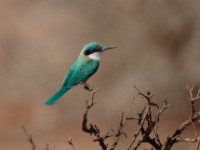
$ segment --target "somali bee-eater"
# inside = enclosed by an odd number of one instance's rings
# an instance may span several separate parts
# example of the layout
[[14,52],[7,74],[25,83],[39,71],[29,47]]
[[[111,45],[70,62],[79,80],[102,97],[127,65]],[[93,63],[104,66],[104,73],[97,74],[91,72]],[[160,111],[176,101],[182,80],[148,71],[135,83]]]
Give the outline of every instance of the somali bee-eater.
[[87,44],[86,44],[81,51],[80,54],[77,59],[70,68],[66,74],[66,75],[62,83],[62,86],[50,97],[46,100],[45,99],[44,104],[51,105],[52,105],[57,101],[68,91],[77,85],[82,84],[87,85],[86,82],[89,77],[90,77],[98,70],[99,66],[100,57],[101,53],[107,50],[115,48],[115,46],[112,46],[104,47],[99,43],[95,42],[91,42]]

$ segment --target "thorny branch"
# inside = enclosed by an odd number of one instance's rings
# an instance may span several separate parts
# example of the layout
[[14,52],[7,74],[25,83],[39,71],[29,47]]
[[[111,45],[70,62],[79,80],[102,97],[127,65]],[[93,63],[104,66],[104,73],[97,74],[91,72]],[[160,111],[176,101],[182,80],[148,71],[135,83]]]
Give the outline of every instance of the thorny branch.
[[[109,131],[105,136],[101,136],[100,131],[100,129],[94,124],[87,125],[88,119],[88,111],[93,107],[96,102],[94,102],[94,95],[96,92],[95,90],[92,95],[91,101],[88,105],[88,101],[86,106],[86,110],[84,114],[82,127],[83,131],[90,134],[95,136],[96,137],[94,138],[99,140],[94,140],[95,142],[98,141],[100,146],[103,150],[107,150],[108,146],[109,145],[105,143],[106,138],[114,137],[115,139],[113,143],[114,144],[111,144],[110,150],[114,150],[116,147],[119,141],[121,135],[123,135],[128,136],[122,130],[124,126],[126,121],[131,120],[138,120],[139,129],[137,131],[133,136],[133,137],[127,149],[130,150],[132,148],[135,143],[135,147],[133,149],[137,149],[143,143],[148,143],[153,147],[156,149],[161,149],[162,145],[159,135],[157,131],[158,127],[158,123],[162,114],[168,107],[168,103],[166,99],[164,99],[164,103],[162,107],[161,107],[157,104],[152,101],[153,97],[153,96],[148,90],[147,94],[142,93],[135,85],[134,87],[140,96],[145,99],[146,104],[142,110],[141,113],[139,113],[137,117],[128,117],[128,115],[132,107],[133,103],[133,101],[131,105],[125,116],[123,112],[122,113],[121,119],[119,127],[113,135],[109,134]],[[156,109],[157,112],[155,116],[154,114],[153,116],[152,109]],[[142,138],[143,139],[137,140],[141,134]],[[152,132],[154,133],[154,137],[150,136]]]
[[108,144],[105,143],[105,140],[111,137],[114,137],[114,141],[112,145],[111,143],[110,150],[114,150],[118,143],[120,139],[120,136],[123,135],[126,137],[127,137],[126,132],[125,134],[122,130],[125,124],[128,117],[128,115],[133,105],[134,99],[129,109],[125,115],[124,116],[124,112],[122,112],[120,124],[117,130],[112,132],[115,132],[112,134],[111,135],[108,131],[105,135],[101,135],[101,132],[99,128],[94,123],[90,123],[88,126],[88,113],[91,108],[97,103],[95,102],[94,101],[94,97],[95,93],[99,90],[96,90],[92,92],[92,96],[90,102],[86,101],[86,108],[85,112],[83,116],[82,129],[83,131],[90,134],[90,135],[94,135],[94,142],[98,142],[102,150],[107,150],[108,148]]
[[[160,118],[164,112],[169,106],[168,102],[165,98],[163,101],[163,105],[161,106],[154,102],[153,96],[150,91],[145,92],[147,93],[141,92],[134,84],[133,86],[134,88],[140,96],[144,99],[146,103],[142,109],[140,113],[137,114],[137,116],[130,117],[130,112],[133,106],[134,100],[131,104],[130,108],[128,109],[126,113],[122,112],[121,118],[119,126],[116,130],[112,130],[111,129],[112,133],[108,132],[103,135],[101,131],[97,125],[93,123],[88,123],[88,114],[91,108],[97,103],[94,99],[95,94],[99,91],[99,89],[90,91],[92,95],[90,100],[86,102],[86,109],[83,115],[82,128],[84,132],[89,134],[94,137],[93,142],[98,142],[98,143],[102,150],[115,150],[120,140],[120,136],[123,135],[127,138],[127,134],[123,130],[124,127],[127,121],[133,121],[131,120],[137,121],[138,128],[133,135],[129,144],[128,145],[127,150],[136,150],[145,143],[148,143],[148,147],[146,149],[166,150],[170,150],[176,143],[180,142],[184,142],[197,143],[197,147],[196,150],[200,150],[200,135],[197,134],[197,131],[195,126],[195,122],[199,122],[200,118],[200,110],[197,110],[195,107],[197,103],[200,99],[200,88],[195,95],[194,87],[186,86],[189,93],[189,97],[188,100],[190,104],[191,108],[191,113],[188,119],[184,121],[176,128],[171,136],[168,136],[165,142],[162,141],[159,134],[158,129],[161,122]],[[181,135],[185,129],[190,126],[194,127],[193,128],[195,133],[194,138],[183,138]],[[32,150],[36,150],[36,145],[32,137],[22,125],[21,129],[22,128],[25,133],[27,137],[28,142],[31,144]],[[73,142],[71,136],[67,141],[70,146],[75,150],[75,146]],[[109,142],[105,141],[109,138],[114,138],[113,142]],[[45,150],[49,150],[49,145],[46,145]],[[55,144],[53,148],[55,148]]]
[[[199,120],[200,118],[200,111],[196,111],[195,108],[197,102],[200,98],[200,89],[195,96],[194,92],[194,88],[192,85],[191,87],[187,86],[187,88],[190,97],[188,99],[191,105],[191,116],[177,127],[171,137],[168,137],[166,142],[164,143],[160,140],[158,130],[158,124],[160,120],[160,117],[164,111],[169,107],[168,103],[166,99],[164,99],[164,103],[162,107],[160,108],[156,103],[152,102],[153,98],[153,94],[152,96],[150,92],[148,92],[145,94],[139,90],[135,85],[134,87],[138,93],[140,95],[145,99],[146,103],[146,104],[141,113],[138,114],[138,117],[132,117],[135,118],[133,119],[138,118],[138,122],[139,128],[135,134],[134,134],[131,142],[129,146],[128,145],[128,150],[135,144],[136,146],[132,149],[138,149],[141,144],[144,143],[148,143],[154,148],[158,150],[170,150],[173,145],[178,142],[194,142],[192,143],[198,142],[198,150],[199,146],[200,136],[198,138],[196,131],[196,129],[194,125],[194,122]],[[195,132],[195,136],[193,139],[187,138],[182,138],[181,135],[184,130],[189,126],[191,126],[192,124]],[[153,115],[152,110],[153,112],[153,108],[156,109],[157,113],[156,115]],[[141,139],[137,141],[136,140],[139,136],[140,135],[141,135]],[[152,130],[154,134],[150,134],[152,133]]]
[[[138,95],[140,95],[145,99],[146,103],[146,104],[142,110],[141,113],[138,114],[138,122],[139,128],[135,134],[134,134],[132,139],[127,149],[129,150],[133,147],[134,143],[136,145],[133,149],[135,150],[139,148],[139,146],[143,143],[148,143],[153,147],[156,149],[161,149],[162,145],[161,141],[160,140],[159,135],[157,132],[158,127],[158,123],[160,119],[160,117],[164,111],[164,110],[168,108],[168,103],[166,99],[165,98],[163,107],[160,108],[159,105],[153,102],[153,96],[149,91],[145,94],[140,91],[135,85],[133,85],[134,89],[138,92]],[[153,108],[155,108],[157,112],[157,113],[154,118],[154,116],[152,112],[153,110]],[[140,134],[142,137],[142,139],[141,139],[136,142],[136,141],[139,136]],[[154,133],[154,137],[151,136],[152,131]],[[136,118],[135,116],[134,118]]]
[[107,144],[105,143],[105,139],[109,138],[111,136],[108,132],[107,134],[103,136],[100,134],[100,130],[94,123],[90,123],[88,127],[88,111],[97,103],[95,102],[94,101],[94,96],[97,91],[98,93],[98,89],[96,90],[92,91],[92,96],[90,102],[86,101],[86,109],[84,115],[83,114],[82,129],[83,131],[90,134],[90,135],[94,135],[95,137],[93,141],[96,142],[98,142],[100,146],[103,150],[106,150],[107,148]]
[[191,111],[192,109],[191,115],[188,119],[181,123],[179,126],[172,135],[171,137],[168,137],[164,147],[163,150],[169,150],[175,143],[180,142],[195,142],[199,141],[200,137],[197,137],[196,130],[195,133],[195,138],[193,139],[185,138],[185,139],[181,137],[181,134],[188,126],[193,125],[195,124],[193,123],[200,120],[200,111],[196,111],[195,108],[195,106],[198,100],[200,100],[200,88],[198,91],[196,95],[194,95],[194,87],[192,86],[187,86],[187,90],[189,91],[189,96],[188,101],[190,102],[191,106]]

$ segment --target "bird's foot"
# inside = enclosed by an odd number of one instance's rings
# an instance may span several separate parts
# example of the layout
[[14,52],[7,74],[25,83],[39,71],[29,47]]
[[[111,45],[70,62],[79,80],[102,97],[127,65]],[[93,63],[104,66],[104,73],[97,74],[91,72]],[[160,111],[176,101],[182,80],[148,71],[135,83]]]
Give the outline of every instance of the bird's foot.
[[85,83],[81,83],[83,86],[84,84],[84,89],[90,92],[91,92],[91,94],[96,92],[96,91],[100,90],[100,88],[94,89],[93,85],[92,88],[89,84]]
[[91,88],[89,84],[85,83],[82,82],[81,85],[83,85],[85,90],[89,91],[89,92],[93,91],[93,90],[92,86]]
[[[92,96],[93,97],[95,93],[99,91],[101,88],[100,86],[99,88],[93,89],[95,88],[91,88],[88,90]],[[85,87],[84,86],[84,88],[85,88]]]
[[85,84],[84,87],[84,89],[90,92],[94,91],[93,90],[93,88],[91,88],[88,84]]

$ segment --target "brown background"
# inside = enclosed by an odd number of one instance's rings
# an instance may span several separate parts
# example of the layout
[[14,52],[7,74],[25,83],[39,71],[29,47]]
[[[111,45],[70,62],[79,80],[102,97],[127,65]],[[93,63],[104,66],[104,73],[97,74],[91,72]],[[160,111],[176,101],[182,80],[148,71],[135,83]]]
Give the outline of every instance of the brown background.
[[[120,119],[121,111],[127,110],[133,97],[137,97],[131,114],[133,117],[143,104],[132,87],[132,83],[144,91],[149,89],[155,94],[155,98],[160,104],[163,97],[167,97],[171,105],[167,112],[162,118],[162,122],[160,126],[160,131],[163,139],[170,135],[177,125],[190,115],[189,106],[187,100],[187,92],[185,88],[186,84],[193,84],[198,88],[200,84],[200,1],[192,0],[110,0],[112,1],[85,0],[0,0],[0,98],[1,102],[0,109],[0,149],[8,150],[19,149],[31,149],[29,144],[24,140],[27,138],[19,126],[24,125],[33,136],[37,144],[41,149],[47,143],[56,145],[56,150],[63,149],[72,149],[65,142],[69,136],[72,136],[76,146],[80,150],[97,149],[99,145],[92,143],[92,138],[81,131],[81,120],[85,105],[85,100],[89,98],[90,94],[81,87],[77,87],[69,92],[57,103],[50,107],[43,105],[42,102],[59,87],[66,72],[70,66],[77,57],[81,49],[87,42],[94,41],[100,42],[105,45],[117,45],[117,49],[103,54],[99,71],[91,79],[95,87],[102,87],[102,90],[95,96],[98,103],[90,113],[90,117],[91,121],[97,123],[105,132],[112,128],[116,128]],[[128,139],[123,138],[118,149],[125,149],[133,133],[137,129],[134,122],[129,122],[125,128],[128,134]],[[186,150],[194,148],[192,144],[177,144],[173,149],[184,149]],[[192,130],[185,133],[190,137],[194,135]]]

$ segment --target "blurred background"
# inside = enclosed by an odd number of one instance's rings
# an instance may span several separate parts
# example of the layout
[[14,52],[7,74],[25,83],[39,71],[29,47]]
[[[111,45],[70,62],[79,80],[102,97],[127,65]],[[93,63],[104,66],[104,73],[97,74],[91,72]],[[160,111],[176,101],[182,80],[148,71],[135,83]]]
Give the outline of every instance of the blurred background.
[[[132,98],[136,97],[131,116],[135,116],[144,104],[131,85],[133,84],[143,91],[150,90],[155,96],[155,100],[161,105],[163,97],[167,97],[170,107],[162,118],[159,131],[164,139],[185,119],[189,117],[190,111],[189,104],[187,100],[188,95],[185,84],[200,86],[200,1],[192,0],[123,0],[100,1],[96,0],[8,0],[0,0],[0,7],[0,82],[0,97],[1,101],[0,110],[0,149],[10,150],[15,149],[27,150],[31,148],[21,127],[23,124],[32,135],[39,148],[43,148],[47,143],[51,146],[56,145],[55,150],[72,148],[64,142],[71,136],[78,150],[100,149],[97,143],[93,143],[91,137],[81,131],[82,116],[85,108],[85,102],[91,95],[80,86],[72,90],[53,106],[43,106],[43,101],[59,88],[67,70],[76,59],[82,47],[90,41],[96,41],[106,45],[115,45],[119,48],[102,55],[100,70],[87,82],[97,87],[101,87],[101,91],[96,94],[97,105],[91,110],[89,118],[91,122],[97,123],[104,133],[119,126],[121,111],[125,111],[129,108]],[[135,122],[129,122],[125,127],[128,134],[128,139],[122,138],[118,149],[125,149],[137,127]],[[195,144],[182,143],[176,145],[173,149],[194,149]],[[186,137],[194,137],[193,129],[185,132]]]

